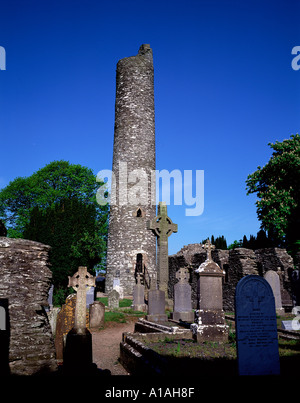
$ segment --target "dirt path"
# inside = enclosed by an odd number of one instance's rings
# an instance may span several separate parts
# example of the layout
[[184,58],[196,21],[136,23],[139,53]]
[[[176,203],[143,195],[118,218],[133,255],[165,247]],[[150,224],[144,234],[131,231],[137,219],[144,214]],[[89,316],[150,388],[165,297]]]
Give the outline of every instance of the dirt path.
[[119,362],[118,359],[120,355],[120,343],[122,340],[122,332],[134,332],[134,324],[136,321],[135,317],[131,322],[131,320],[124,323],[108,322],[103,330],[96,331],[92,331],[92,335],[93,361],[97,366],[99,368],[103,370],[106,369],[110,370],[112,375],[129,375],[128,373]]

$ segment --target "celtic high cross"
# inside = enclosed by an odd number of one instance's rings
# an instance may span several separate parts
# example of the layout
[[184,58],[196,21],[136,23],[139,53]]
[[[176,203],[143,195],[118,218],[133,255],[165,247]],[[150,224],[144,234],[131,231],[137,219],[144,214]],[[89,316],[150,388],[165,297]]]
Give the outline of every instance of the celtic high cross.
[[72,277],[68,276],[69,282],[68,286],[73,288],[77,293],[75,313],[75,322],[74,327],[78,334],[84,334],[86,327],[86,292],[91,286],[95,286],[95,277],[88,273],[86,267],[79,266],[77,271]]
[[168,297],[168,282],[169,278],[168,261],[168,238],[173,232],[177,233],[178,227],[176,223],[175,225],[168,216],[167,211],[167,206],[165,202],[159,202],[158,209],[158,215],[153,219],[147,223],[149,229],[153,230],[157,237],[158,253],[157,252],[158,272],[158,283],[159,289],[164,291],[167,299]]

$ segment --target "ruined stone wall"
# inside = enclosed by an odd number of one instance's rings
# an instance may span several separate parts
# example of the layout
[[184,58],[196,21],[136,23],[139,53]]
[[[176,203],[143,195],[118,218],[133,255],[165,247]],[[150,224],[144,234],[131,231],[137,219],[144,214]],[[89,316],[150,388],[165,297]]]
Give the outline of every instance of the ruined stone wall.
[[256,257],[257,255],[258,268],[260,275],[264,276],[264,275],[268,270],[272,270],[276,271],[279,276],[281,289],[281,293],[282,305],[287,306],[292,304],[291,295],[291,276],[294,264],[293,259],[287,252],[285,249],[277,248],[266,248],[264,249],[259,249],[255,251]]
[[8,316],[6,312],[6,327],[5,331],[8,335],[9,339],[8,361],[10,374],[15,375],[27,375],[47,373],[57,370],[55,355],[55,348],[50,325],[43,306],[48,305],[47,299],[52,277],[49,267],[48,254],[50,247],[33,241],[0,237],[0,301],[8,302]]
[[[234,299],[236,286],[239,280],[246,275],[252,274],[263,276],[267,270],[274,270],[278,272],[281,283],[282,304],[288,308],[292,304],[290,274],[293,267],[293,259],[287,253],[285,249],[275,248],[267,248],[254,251],[246,248],[237,248],[232,250],[212,250],[212,258],[221,268],[225,273],[223,281],[223,309],[226,311],[234,311]],[[169,297],[173,298],[173,289],[174,285],[177,281],[175,276],[177,270],[181,267],[185,267],[189,269],[190,275],[190,284],[192,287],[192,302],[193,308],[196,308],[197,289],[197,276],[194,272],[206,258],[206,251],[202,248],[201,244],[192,244],[183,247],[178,253],[169,257]]]
[[[135,282],[134,274],[137,254],[141,254],[149,274],[156,277],[156,238],[152,231],[147,230],[147,222],[156,216],[156,206],[151,204],[151,172],[155,170],[155,130],[154,107],[154,76],[152,51],[149,45],[141,45],[138,55],[122,59],[117,63],[116,88],[115,119],[113,160],[113,170],[116,180],[116,205],[111,204],[108,235],[106,293],[110,292],[113,287],[113,278],[120,278],[120,285],[124,290],[124,295],[132,295]],[[135,176],[135,170],[143,170],[145,175],[142,179]],[[137,204],[128,198],[132,190],[137,197]],[[155,201],[155,183],[152,183],[152,196]],[[143,186],[144,191],[136,191],[138,186]],[[136,214],[140,207],[140,214]]]

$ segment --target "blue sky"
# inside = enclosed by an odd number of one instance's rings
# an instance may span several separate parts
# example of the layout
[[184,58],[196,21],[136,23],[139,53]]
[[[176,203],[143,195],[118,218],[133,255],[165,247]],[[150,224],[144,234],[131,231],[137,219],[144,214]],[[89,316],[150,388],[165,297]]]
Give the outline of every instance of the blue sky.
[[136,55],[141,43],[149,43],[153,50],[155,77],[156,147],[156,169],[204,170],[204,213],[197,217],[186,217],[185,206],[168,206],[169,217],[178,225],[178,233],[169,237],[169,253],[175,253],[184,245],[201,241],[208,236],[224,235],[229,243],[246,235],[256,234],[260,225],[257,219],[254,195],[246,196],[245,183],[247,176],[269,160],[271,153],[268,143],[282,140],[300,131],[300,70],[296,71],[291,68],[292,48],[300,45],[299,19],[300,7],[298,1],[239,1],[227,0],[141,1],[51,0],[11,1],[2,0],[0,11],[0,45],[6,49],[6,71],[0,71],[0,189],[18,176],[28,176],[52,161],[61,159],[91,168],[95,174],[102,169],[112,169],[116,62],[121,58]]

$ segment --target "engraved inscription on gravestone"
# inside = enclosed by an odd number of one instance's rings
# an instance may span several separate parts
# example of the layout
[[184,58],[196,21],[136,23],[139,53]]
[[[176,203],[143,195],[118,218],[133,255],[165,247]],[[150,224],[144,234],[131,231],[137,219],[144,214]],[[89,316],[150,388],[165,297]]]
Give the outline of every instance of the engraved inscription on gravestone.
[[275,375],[280,373],[277,327],[274,296],[271,288],[268,282],[260,276],[254,275],[248,275],[240,280],[236,288],[235,305],[236,333],[239,375]]

